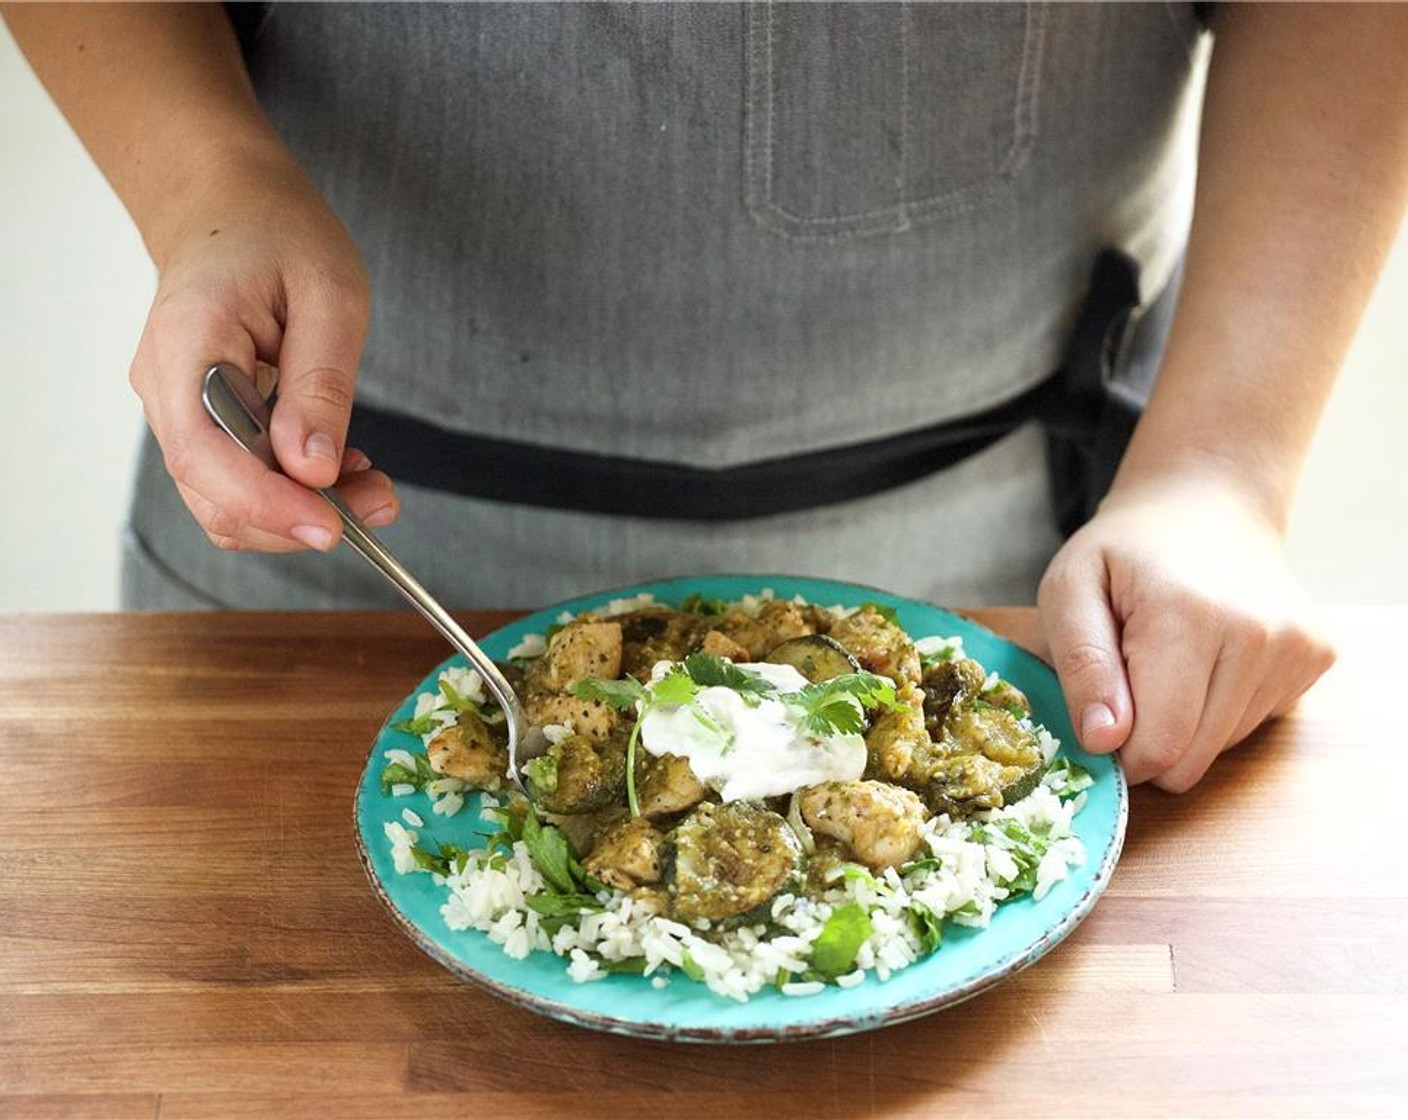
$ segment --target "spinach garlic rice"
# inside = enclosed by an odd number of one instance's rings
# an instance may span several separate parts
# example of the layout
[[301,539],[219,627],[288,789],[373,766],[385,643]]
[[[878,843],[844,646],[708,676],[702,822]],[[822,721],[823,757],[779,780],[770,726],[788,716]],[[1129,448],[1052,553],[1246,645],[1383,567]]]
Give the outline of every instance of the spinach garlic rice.
[[[429,796],[431,823],[456,841],[429,839],[427,819],[410,807],[384,826],[396,872],[429,874],[446,892],[441,914],[450,930],[480,930],[513,958],[547,950],[564,957],[571,978],[584,983],[619,971],[645,974],[659,988],[685,977],[740,1002],[767,985],[800,996],[888,975],[940,949],[945,922],[985,928],[999,903],[1027,894],[1040,898],[1086,856],[1071,827],[1091,780],[1079,767],[1055,757],[1058,744],[1033,717],[1024,694],[965,654],[960,639],[906,634],[889,607],[824,607],[766,593],[731,603],[692,596],[674,608],[642,595],[559,621],[511,650],[505,672],[552,746],[524,767],[527,798],[508,782],[505,721],[473,669],[446,668],[398,730],[420,737],[423,749],[387,749],[380,783],[389,797]],[[473,790],[478,811],[452,823]]]

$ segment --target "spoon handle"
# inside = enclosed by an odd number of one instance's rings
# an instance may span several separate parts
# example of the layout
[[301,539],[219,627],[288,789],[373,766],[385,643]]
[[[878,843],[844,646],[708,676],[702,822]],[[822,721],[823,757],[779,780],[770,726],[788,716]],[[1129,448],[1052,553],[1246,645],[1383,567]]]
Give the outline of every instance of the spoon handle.
[[442,606],[371,531],[365,527],[335,490],[329,488],[316,491],[338,512],[344,526],[344,539],[350,547],[381,572],[414,607],[460,652],[468,659],[492,687],[501,679],[504,692],[511,692],[499,669]]

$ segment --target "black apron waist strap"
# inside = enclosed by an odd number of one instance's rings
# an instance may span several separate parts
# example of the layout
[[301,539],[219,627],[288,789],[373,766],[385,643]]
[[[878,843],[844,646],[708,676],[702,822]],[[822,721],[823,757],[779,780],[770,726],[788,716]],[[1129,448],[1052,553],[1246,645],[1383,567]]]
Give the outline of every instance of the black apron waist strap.
[[1058,380],[1054,376],[1018,397],[982,413],[875,440],[718,469],[552,448],[449,430],[403,414],[360,406],[354,409],[348,438],[396,481],[471,497],[540,507],[667,520],[737,520],[791,512],[861,498],[926,477],[977,453],[1039,414]]

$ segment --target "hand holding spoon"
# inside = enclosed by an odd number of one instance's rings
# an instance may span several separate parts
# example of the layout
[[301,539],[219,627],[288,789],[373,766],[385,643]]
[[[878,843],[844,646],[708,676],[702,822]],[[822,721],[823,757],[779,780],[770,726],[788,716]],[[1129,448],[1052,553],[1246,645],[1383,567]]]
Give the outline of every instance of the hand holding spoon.
[[[352,512],[333,488],[316,491],[338,512],[344,526],[344,540],[397,588],[400,592],[478,672],[506,715],[508,731],[508,777],[522,787],[521,764],[546,752],[548,744],[540,729],[528,722],[522,703],[501,671],[439,603]],[[282,474],[268,432],[269,408],[248,376],[234,366],[219,363],[206,372],[202,395],[205,408],[218,425],[241,446],[271,469]]]

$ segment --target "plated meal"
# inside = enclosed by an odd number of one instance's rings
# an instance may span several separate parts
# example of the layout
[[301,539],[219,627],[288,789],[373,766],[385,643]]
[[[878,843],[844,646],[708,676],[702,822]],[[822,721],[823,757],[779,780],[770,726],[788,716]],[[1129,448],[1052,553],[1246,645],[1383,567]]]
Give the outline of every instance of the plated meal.
[[[1047,671],[1027,655],[980,659],[964,639],[998,640],[935,608],[844,585],[777,579],[733,595],[747,577],[717,577],[712,581],[682,581],[541,613],[506,632],[495,654],[551,746],[524,767],[527,797],[507,780],[504,720],[475,672],[453,661],[438,669],[388,723],[370,760],[359,804],[359,827],[372,877],[413,936],[451,967],[551,1014],[638,1033],[671,1033],[659,1022],[595,1021],[593,989],[642,984],[662,1006],[715,1004],[705,1020],[826,1022],[825,1034],[861,1027],[862,1017],[836,1020],[833,1002],[861,1002],[895,1018],[888,987],[910,1015],[961,997],[1038,956],[1085,913],[1112,866],[1123,825],[1123,784],[1112,764],[1062,747],[1055,730],[1069,733],[1062,707],[1050,712]],[[1063,897],[1034,943],[1012,957],[1001,912],[1039,906],[1052,893]],[[945,957],[964,969],[992,954],[992,968],[933,988],[909,974],[939,975]],[[1107,784],[1118,794],[1114,822],[1101,804],[1091,844],[1081,815],[1089,797],[1104,801]],[[1038,703],[995,660],[1038,668]],[[778,1002],[819,1004],[817,1016],[776,1013]],[[773,1011],[725,1010],[761,1001]]]

